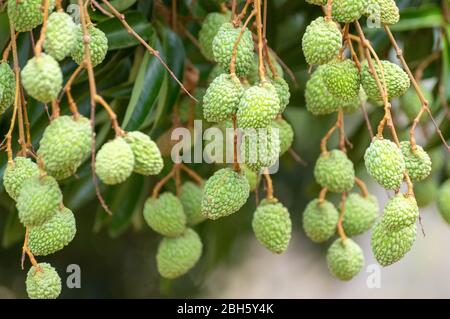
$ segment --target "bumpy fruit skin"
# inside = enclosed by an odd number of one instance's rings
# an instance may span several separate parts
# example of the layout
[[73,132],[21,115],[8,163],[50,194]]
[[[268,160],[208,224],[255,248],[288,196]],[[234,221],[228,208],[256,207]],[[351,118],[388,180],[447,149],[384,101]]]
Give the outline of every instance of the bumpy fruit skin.
[[47,54],[51,55],[53,57],[58,61],[62,60],[70,54],[74,47],[76,43],[76,26],[73,21],[71,16],[64,12],[54,12],[49,16],[47,24],[47,28],[45,36],[44,48]]
[[428,154],[421,146],[417,145],[416,151],[413,152],[410,141],[404,141],[400,143],[400,144],[403,155],[405,162],[406,168],[410,177],[413,182],[421,181],[427,178],[431,174],[432,166],[431,160]]
[[364,255],[359,245],[349,238],[343,240],[338,237],[329,248],[327,254],[327,261],[328,267],[331,273],[337,278],[341,280],[346,281],[350,280],[354,277],[360,272],[364,265]]
[[280,111],[280,103],[274,87],[270,83],[265,83],[260,85],[256,85],[251,87],[245,91],[240,101],[237,113],[237,126],[242,129],[251,128],[257,129],[260,128],[266,128],[270,125],[272,121]]
[[319,66],[309,79],[306,84],[305,95],[306,107],[308,111],[315,115],[324,115],[333,113],[338,111],[341,105],[340,101],[336,98],[329,92],[324,84],[325,80],[324,77],[324,73],[326,66]]
[[156,257],[158,271],[163,278],[174,279],[183,275],[193,268],[200,258],[201,256],[203,246],[199,235],[192,229],[188,228],[181,236],[170,238],[164,238],[159,244]]
[[228,168],[217,170],[208,180],[205,184],[203,197],[202,200],[202,214],[208,218],[213,220],[230,215],[238,211],[246,202],[249,196],[250,187],[246,178],[238,173]]
[[353,164],[347,157],[345,153],[339,150],[332,150],[326,154],[322,154],[317,161],[314,171],[315,178],[318,184],[332,192],[340,193],[348,191],[354,186],[355,173]]
[[187,224],[193,226],[205,220],[206,218],[201,211],[201,206],[203,194],[203,188],[198,185],[191,182],[186,182],[181,186],[180,199],[182,205],[187,219]]
[[28,158],[22,157],[16,157],[12,163],[8,163],[4,173],[3,179],[3,183],[6,191],[10,197],[17,201],[23,184],[26,180],[34,176],[39,175],[39,170],[37,165]]
[[341,106],[342,110],[346,113],[353,113],[360,109],[361,105],[366,103],[367,101],[367,95],[361,85],[360,88],[359,93],[357,97],[348,102],[344,102]]
[[294,132],[292,126],[285,120],[281,118],[276,118],[272,123],[272,127],[278,129],[278,133],[280,142],[280,156],[281,156],[287,152],[291,147],[294,139]]
[[60,211],[58,211],[46,222],[43,225],[31,228],[29,234],[29,240],[28,244],[31,251],[35,256],[45,256],[60,250],[69,244],[75,236],[76,232],[76,224],[74,215],[71,210],[67,208],[64,208]]
[[254,214],[252,222],[252,227],[256,237],[265,247],[274,253],[280,254],[286,251],[291,237],[292,225],[288,210],[280,203],[275,200],[273,201],[264,201],[260,203]]
[[[258,54],[254,54],[254,58],[251,69],[250,70],[247,76],[247,79],[251,85],[258,83],[260,81],[259,74],[259,59]],[[284,72],[282,67],[277,60],[276,56],[271,52],[269,54],[271,65],[275,68],[277,75],[277,77],[279,77],[283,78]],[[269,79],[274,80],[276,77],[272,71],[270,66],[267,60],[267,58],[265,58],[265,62],[266,74]]]
[[212,12],[207,15],[198,34],[198,37],[200,45],[200,49],[203,55],[209,60],[214,60],[213,47],[213,41],[221,26],[225,23],[230,21],[231,15],[230,11],[226,11],[225,13]]
[[326,87],[329,92],[338,99],[342,100],[344,102],[349,102],[354,100],[358,97],[360,89],[360,79],[359,72],[355,64],[352,60],[347,59],[343,61],[336,61],[325,65],[324,70],[324,78]]
[[448,180],[442,184],[439,190],[437,200],[437,206],[439,211],[441,215],[448,224],[450,224],[450,180]]
[[303,36],[302,43],[303,52],[307,63],[311,65],[317,65],[326,64],[336,58],[341,47],[342,36],[335,22],[326,20],[322,17],[320,17],[311,22],[311,24],[307,27]]
[[364,14],[366,7],[366,0],[335,0],[332,4],[332,16],[335,21],[342,23],[350,23],[360,19],[360,17]]
[[144,209],[144,217],[150,228],[164,236],[170,237],[179,236],[184,232],[186,225],[186,215],[184,214],[183,207],[179,199],[173,194],[167,192],[160,195],[158,199],[150,198],[146,201]]
[[378,216],[379,209],[379,205],[376,197],[372,195],[368,195],[367,197],[362,196],[356,193],[351,193],[347,198],[345,202],[345,213],[343,221],[343,226],[346,236],[352,237],[363,233],[372,228]]
[[332,237],[335,233],[338,220],[339,216],[339,213],[331,202],[326,201],[326,200],[321,203],[320,204],[318,198],[310,202],[305,209],[303,216],[303,227],[306,234],[308,238],[317,243],[321,243],[326,241]]
[[150,175],[156,175],[160,173],[164,165],[162,157],[160,151],[157,146],[155,142],[151,140],[149,136],[141,132],[137,131],[128,132],[124,138],[124,139],[130,146],[133,152],[134,158],[135,159],[133,171],[139,174],[147,176]]
[[377,223],[373,229],[371,240],[371,246],[374,255],[379,264],[385,267],[390,265],[398,261],[405,256],[407,252],[409,252],[415,242],[417,230],[416,224],[413,224],[405,228],[395,231],[389,231],[384,228],[381,223]]
[[60,295],[62,288],[61,280],[59,276],[54,267],[47,263],[40,263],[36,266],[32,266],[28,272],[26,282],[26,290],[29,298],[34,299],[56,299]]
[[245,131],[241,145],[240,150],[241,161],[246,164],[247,167],[256,172],[258,172],[263,168],[268,168],[276,163],[280,155],[280,140],[278,132],[270,127],[266,129],[253,130],[249,129]]
[[367,0],[366,6],[367,8],[365,14],[375,20],[379,20],[382,24],[391,25],[396,24],[400,19],[399,9],[396,4],[395,0]]
[[277,75],[271,82],[275,88],[280,102],[280,108],[279,113],[283,113],[289,103],[290,97],[289,85],[288,84],[282,77],[278,76]]
[[57,61],[52,56],[42,53],[42,54],[29,60],[21,72],[23,86],[29,95],[35,99],[43,103],[48,103],[57,98],[58,95],[62,88],[63,75],[60,67]]
[[[410,88],[401,98],[400,106],[402,110],[407,116],[410,121],[413,121],[419,113],[422,107],[422,104],[414,88]],[[421,89],[423,93],[426,100],[431,104],[429,106],[432,112],[433,110],[433,95],[431,90],[426,87],[421,85]],[[428,119],[427,116],[422,116],[420,120],[421,123],[425,123]]]
[[14,73],[8,63],[4,62],[0,62],[0,115],[4,113],[12,104],[14,102],[16,82]]
[[[14,26],[17,32],[23,32],[30,31],[39,25],[43,23],[43,10],[41,10],[42,0],[30,0],[20,1],[19,3],[15,0],[8,0],[8,4],[7,6],[9,19]],[[49,13],[53,10],[55,4],[55,0],[49,0]]]
[[369,174],[382,186],[387,189],[395,190],[399,188],[403,180],[404,172],[406,167],[401,150],[397,146],[396,144],[388,140],[375,138],[372,142],[370,146],[366,151],[364,157],[366,167]]
[[417,203],[419,207],[425,207],[429,205],[435,201],[437,197],[438,193],[438,185],[436,181],[432,179],[428,179],[423,181],[415,183],[414,184],[414,193]]
[[256,189],[258,185],[259,176],[259,172],[256,172],[252,170],[245,165],[241,165],[241,170],[245,176],[249,184],[250,190],[251,192],[256,190]]
[[235,76],[227,74],[222,74],[215,78],[208,88],[204,97],[203,98],[203,115],[206,120],[210,122],[220,122],[225,120],[236,113],[244,90],[238,78]]
[[[105,33],[101,30],[93,26],[89,26],[88,31],[90,38],[89,48],[90,50],[91,60],[93,67],[94,67],[102,63],[105,57],[108,50],[108,41]],[[76,43],[71,53],[71,57],[76,63],[80,65],[84,60],[84,51],[83,32],[80,25],[77,28],[76,37],[77,35]]]
[[407,196],[403,194],[397,194],[389,200],[384,209],[384,213],[381,219],[381,223],[384,229],[388,231],[396,231],[402,229],[411,225],[415,223],[419,216],[419,210],[415,198],[412,196]]
[[34,176],[24,182],[17,201],[17,207],[20,221],[26,226],[31,227],[39,226],[43,224],[53,216],[57,211],[62,201],[62,193],[56,180],[50,176],[38,177],[40,176]]
[[[234,28],[234,26],[229,22],[225,22],[220,28],[213,40],[213,52],[215,61],[228,73],[230,72],[230,67],[233,49],[241,31],[241,27]],[[251,32],[246,28],[237,47],[236,59],[235,64],[237,76],[245,76],[250,70],[253,59],[254,46]]]
[[75,120],[72,116],[60,116],[52,121],[50,125],[45,130],[42,138],[40,142],[40,146],[37,152],[45,167],[46,172],[58,180],[67,178],[74,174],[83,161],[89,156],[91,149],[91,137],[92,131],[89,119],[82,116]]
[[96,159],[95,171],[102,182],[109,185],[115,185],[123,182],[130,176],[133,171],[135,160],[133,152],[131,147],[124,139],[119,137],[104,144],[97,154]]
[[[385,81],[383,81],[382,73],[378,63],[374,63],[374,67],[377,73],[379,79],[382,84],[385,83],[389,100],[402,95],[406,93],[410,86],[410,80],[406,72],[399,66],[387,60],[382,60],[381,63],[384,70],[384,77]],[[362,85],[369,99],[373,100],[375,102],[381,102],[382,98],[374,77],[370,71],[369,63],[366,61],[362,64],[361,79]]]

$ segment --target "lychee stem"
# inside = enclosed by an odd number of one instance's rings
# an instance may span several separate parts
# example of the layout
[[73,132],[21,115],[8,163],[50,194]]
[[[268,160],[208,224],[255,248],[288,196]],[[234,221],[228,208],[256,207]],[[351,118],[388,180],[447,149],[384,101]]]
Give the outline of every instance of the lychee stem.
[[238,46],[247,27],[252,17],[255,16],[256,12],[252,11],[241,28],[235,43],[233,47],[232,52],[230,63],[230,74],[232,75],[236,75],[236,59]]
[[273,193],[273,184],[272,180],[270,176],[269,170],[270,169],[266,168],[263,175],[264,175],[266,183],[266,199],[271,200],[274,198]]
[[45,37],[47,25],[49,6],[49,0],[43,0],[44,5],[43,6],[43,11],[44,9],[43,16],[43,21],[41,29],[40,36],[35,46],[35,54],[38,58],[41,55],[42,51],[42,47],[45,40]]
[[326,195],[328,191],[328,189],[326,188],[322,188],[319,194],[318,201],[318,203],[319,205],[323,203],[326,199]]
[[30,250],[28,246],[29,234],[29,227],[26,227],[25,236],[23,245],[22,249],[21,266],[22,270],[24,269],[25,255],[27,255],[32,265],[35,266],[37,271],[41,271],[40,267],[39,267],[37,262],[34,256]]
[[262,23],[261,4],[261,0],[254,0],[254,10],[256,10],[256,23],[258,39],[258,46],[259,68],[259,75],[261,82],[265,82],[266,81],[266,77],[265,66],[263,56],[263,47],[264,45],[263,40]]
[[233,27],[238,27],[243,18],[246,16],[248,9],[253,0],[246,0],[246,3],[245,3],[243,8],[240,13],[236,15],[232,15],[232,24],[235,26]]
[[360,178],[356,177],[355,178],[355,184],[357,185],[360,190],[363,197],[365,197],[369,196],[369,193],[366,184]]
[[193,170],[186,166],[185,164],[181,163],[180,168],[190,176],[197,184],[202,185],[204,184],[204,181],[202,177]]

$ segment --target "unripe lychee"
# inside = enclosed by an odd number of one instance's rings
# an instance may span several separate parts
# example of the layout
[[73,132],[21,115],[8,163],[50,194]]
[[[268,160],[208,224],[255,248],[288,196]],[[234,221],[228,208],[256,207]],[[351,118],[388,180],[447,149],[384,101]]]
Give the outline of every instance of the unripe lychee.
[[[259,65],[259,58],[258,54],[254,54],[254,60],[251,68],[247,76],[247,80],[248,80],[250,84],[254,85],[260,82]],[[278,77],[283,77],[284,73],[282,66],[279,63],[274,53],[269,51],[269,58],[273,68],[275,68]],[[266,73],[267,77],[272,80],[276,77],[275,76],[267,60],[267,57],[264,57],[264,61]]]
[[[8,0],[7,8],[8,10],[8,15],[10,22],[14,25],[16,32],[23,32],[30,31],[39,25],[43,23],[43,17],[42,0],[28,0],[22,1],[12,0]],[[55,4],[55,0],[49,0],[49,13],[53,10]]]
[[160,173],[164,165],[162,157],[159,149],[155,142],[151,140],[149,136],[145,134],[138,131],[134,131],[132,132],[128,132],[124,138],[124,139],[130,146],[133,152],[134,158],[135,159],[133,171],[139,174],[148,176],[149,175],[156,175]]
[[342,23],[350,23],[359,20],[361,16],[365,13],[366,9],[366,0],[334,0],[332,4],[332,18],[336,21]]
[[388,231],[396,231],[407,227],[415,223],[419,216],[419,210],[414,196],[409,196],[402,194],[397,194],[388,201],[384,209],[384,212],[381,219],[381,223],[384,229]]
[[245,165],[241,165],[241,170],[245,176],[249,184],[250,189],[250,193],[251,192],[255,191],[258,185],[259,177],[259,172],[256,172],[252,170]]
[[437,200],[437,206],[439,211],[441,215],[448,224],[450,224],[450,180],[448,180],[442,184],[439,190]]
[[222,25],[227,22],[231,20],[231,12],[227,10],[227,11],[223,13],[215,12],[209,13],[205,18],[198,34],[198,38],[200,45],[200,49],[203,55],[209,60],[214,60],[213,47],[213,41],[217,33]]
[[325,154],[322,154],[317,161],[314,171],[315,178],[318,184],[332,192],[340,193],[350,191],[354,185],[355,173],[353,163],[350,161],[345,153],[339,150],[333,150]]
[[51,55],[53,57],[58,61],[62,60],[70,54],[74,47],[76,43],[76,26],[71,16],[64,12],[54,12],[49,16],[47,24],[47,28],[45,36],[45,41],[43,46],[47,54]]
[[406,168],[410,177],[413,182],[421,181],[427,178],[431,174],[432,165],[430,157],[426,151],[420,146],[416,144],[416,149],[417,150],[413,151],[410,141],[404,141],[400,143],[400,144],[403,155],[405,162]]
[[[228,73],[230,72],[230,66],[232,57],[233,49],[241,31],[241,27],[240,26],[236,28],[229,22],[225,22],[220,28],[213,40],[213,52],[215,61]],[[253,59],[254,46],[251,32],[246,27],[237,47],[235,65],[237,76],[245,76],[250,70]]]
[[314,242],[319,243],[324,242],[331,238],[335,233],[338,220],[339,216],[339,212],[337,210],[331,202],[324,200],[321,204],[318,199],[315,199],[310,202],[305,209],[303,216],[303,228],[306,234],[306,236]]
[[367,95],[361,85],[360,88],[359,93],[357,97],[348,102],[343,102],[341,106],[341,109],[346,113],[353,113],[360,109],[362,104],[363,106],[367,101]]
[[220,122],[226,120],[236,113],[244,90],[238,78],[235,76],[227,74],[222,74],[215,78],[208,88],[204,97],[203,98],[203,115],[206,120],[210,122]]
[[383,266],[388,266],[398,261],[405,256],[407,252],[409,252],[415,242],[417,230],[416,223],[396,231],[389,231],[384,228],[381,223],[377,223],[373,229],[371,240],[372,251],[379,264]]
[[43,224],[53,216],[59,208],[62,201],[62,193],[56,180],[50,176],[34,176],[24,181],[17,201],[17,207],[20,221],[26,226],[30,227],[39,226]]
[[[372,61],[381,84],[385,83],[388,100],[398,97],[406,93],[410,86],[410,80],[406,72],[401,67],[387,60],[380,61],[384,71],[384,77],[379,65],[376,61]],[[371,73],[369,63],[366,61],[362,62],[361,78],[362,85],[369,99],[373,100],[375,102],[382,102],[382,96],[378,88],[375,78]]]
[[328,63],[338,56],[342,43],[342,36],[340,31],[335,22],[326,20],[322,17],[320,17],[311,22],[311,24],[307,27],[303,36],[302,43],[303,52],[307,63],[311,65],[319,65]]
[[268,127],[279,112],[280,110],[280,106],[279,99],[276,93],[276,91],[272,84],[266,82],[259,85],[252,86],[244,92],[239,104],[239,107],[237,113],[237,126],[242,129],[252,128],[256,129]]
[[359,245],[349,238],[347,238],[344,240],[337,238],[329,248],[327,254],[327,261],[328,267],[331,273],[337,278],[344,281],[348,281],[354,277],[360,272],[364,265],[364,255]]
[[291,147],[294,139],[294,132],[292,126],[285,120],[281,118],[276,118],[272,123],[272,127],[278,129],[278,133],[280,142],[280,156],[281,156],[287,152]]
[[95,171],[102,182],[109,185],[115,185],[123,182],[130,176],[133,171],[135,160],[131,146],[122,138],[119,137],[104,144],[98,152],[96,158]]
[[75,173],[77,169],[89,155],[91,150],[91,137],[92,131],[89,119],[82,116],[75,119],[71,116],[60,116],[52,121],[49,126],[45,129],[42,139],[40,141],[40,146],[37,153],[45,167],[46,172],[58,180],[67,178]]
[[256,129],[258,130],[249,129],[245,130],[245,134],[242,141],[240,149],[241,161],[246,164],[247,167],[256,172],[260,171],[263,168],[268,168],[276,163],[280,155],[280,143],[279,132],[271,127],[266,128],[268,129]]
[[15,96],[16,82],[15,75],[11,68],[7,62],[0,62],[0,115],[2,114],[13,104]]
[[274,253],[279,254],[283,253],[287,248],[291,237],[292,225],[288,210],[280,203],[275,200],[268,201],[264,200],[259,205],[254,214],[252,222],[252,227],[256,237],[265,247]]
[[22,83],[27,93],[35,99],[43,103],[48,103],[57,98],[62,88],[63,77],[61,69],[57,61],[51,56],[43,53],[39,56],[36,56],[29,60],[21,72],[22,79]]
[[360,77],[358,69],[353,61],[349,59],[341,61],[334,61],[324,66],[324,71],[323,76],[327,90],[334,96],[344,102],[350,102],[358,98],[360,89]]
[[3,183],[6,191],[10,197],[17,201],[23,184],[26,180],[34,176],[39,176],[39,171],[38,166],[28,158],[22,157],[16,157],[12,163],[8,163],[5,170],[3,178]]
[[182,276],[195,266],[201,256],[203,246],[199,235],[192,229],[188,228],[183,234],[177,237],[170,238],[166,237],[159,244],[156,257],[158,271],[162,277],[172,279]]
[[146,201],[144,209],[144,217],[148,225],[155,231],[164,236],[171,237],[180,235],[184,232],[186,225],[186,215],[184,214],[183,207],[179,199],[171,193],[167,192],[162,194],[157,198],[150,198]]
[[347,236],[352,237],[363,233],[372,228],[378,216],[379,208],[378,202],[376,196],[369,195],[366,197],[360,195],[356,193],[351,193],[347,198],[345,202],[345,213],[343,221],[343,225],[344,231]]
[[[108,50],[108,39],[103,31],[91,25],[88,27],[89,39],[89,46],[92,66],[94,67],[102,63],[105,57]],[[76,35],[77,35],[76,43],[71,53],[72,58],[76,63],[80,65],[85,60],[84,53],[84,37],[82,29],[80,24],[77,29]]]
[[369,174],[382,186],[387,189],[395,190],[399,188],[403,180],[405,169],[406,168],[402,153],[395,143],[394,143],[389,140],[375,138],[365,153],[364,158],[366,168]]
[[342,104],[340,100],[335,97],[329,92],[324,84],[325,81],[324,74],[326,66],[319,66],[306,83],[305,95],[306,109],[314,115],[324,115],[333,113],[338,111]]
[[56,212],[50,219],[40,226],[30,228],[28,245],[32,253],[36,256],[45,256],[60,250],[69,244],[73,239],[76,233],[76,224],[74,215],[71,210],[67,208],[63,208],[62,210]]
[[383,24],[390,25],[396,24],[400,19],[399,9],[396,4],[395,0],[367,0],[365,14],[370,18]]
[[206,218],[201,211],[201,206],[203,194],[203,188],[196,184],[191,182],[185,182],[181,187],[180,196],[180,200],[187,220],[187,224],[193,226],[205,220]]
[[60,295],[62,288],[61,279],[56,271],[54,267],[47,263],[40,263],[36,266],[32,266],[28,272],[26,280],[26,290],[29,298],[34,299],[56,299]]
[[202,214],[208,218],[213,220],[230,215],[238,211],[246,202],[249,196],[249,184],[246,178],[242,175],[228,168],[217,170],[208,180],[205,184],[202,202]]
[[436,181],[434,179],[430,178],[423,181],[414,183],[414,193],[417,203],[417,204],[421,209],[421,207],[425,207],[429,205],[434,202],[437,197],[438,193],[438,185]]
[[290,97],[289,85],[288,84],[282,77],[278,76],[277,75],[271,82],[274,87],[275,87],[280,103],[280,108],[279,113],[283,113],[289,103]]

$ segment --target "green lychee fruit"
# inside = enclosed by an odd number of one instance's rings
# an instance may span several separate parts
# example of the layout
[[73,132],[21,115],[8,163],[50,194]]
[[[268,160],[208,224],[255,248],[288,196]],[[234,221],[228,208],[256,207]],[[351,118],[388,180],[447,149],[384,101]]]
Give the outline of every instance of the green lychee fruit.
[[258,185],[259,179],[259,172],[256,172],[252,170],[245,165],[241,165],[241,170],[245,176],[249,184],[250,188],[250,192],[252,192],[256,190]]
[[135,159],[133,171],[139,174],[147,176],[150,175],[156,175],[160,173],[164,165],[160,150],[154,141],[147,135],[141,132],[137,131],[128,132],[124,138],[124,139],[130,146],[133,152],[134,158]]
[[[410,86],[410,80],[406,72],[399,66],[387,60],[380,61],[384,71],[384,79],[383,74],[378,64],[374,59],[373,64],[381,84],[385,83],[389,100],[402,95],[406,93]],[[375,102],[382,102],[382,96],[378,88],[375,78],[370,71],[369,63],[365,61],[362,63],[361,78],[362,85],[369,99],[373,100]]]
[[29,60],[21,72],[22,79],[22,83],[27,93],[35,99],[43,103],[48,103],[57,98],[62,88],[63,77],[61,69],[57,61],[52,56],[42,53],[42,54]]
[[[241,31],[241,27],[236,28],[229,22],[222,24],[222,25],[214,38],[212,47],[215,61],[228,73],[230,72],[230,66],[232,57],[233,49]],[[250,70],[253,59],[254,46],[251,32],[246,27],[237,47],[235,64],[237,76],[245,76]]]
[[400,19],[399,9],[396,4],[395,0],[367,0],[365,14],[374,20],[379,22],[383,24],[390,25],[396,24]]
[[203,246],[199,235],[192,229],[188,228],[183,234],[177,237],[170,238],[166,237],[159,244],[156,257],[158,271],[163,278],[174,279],[183,275],[193,268],[200,258],[201,256]]
[[209,13],[205,18],[198,34],[198,38],[200,45],[200,49],[203,55],[209,60],[214,60],[213,47],[213,41],[219,30],[221,26],[225,23],[230,21],[231,17],[231,11],[227,11],[223,13],[215,12]]
[[16,82],[15,75],[11,68],[7,62],[0,62],[0,115],[4,113],[13,103],[15,98]]
[[[103,31],[91,25],[88,27],[88,31],[90,40],[89,45],[92,66],[94,67],[102,63],[107,53],[108,49],[108,39]],[[72,58],[78,65],[82,64],[84,60],[84,49],[83,32],[80,24],[77,29],[76,36],[77,36],[76,43],[71,53]]]
[[[277,60],[276,56],[273,52],[269,52],[269,56],[270,62],[272,66],[270,66],[267,60],[267,57],[264,57],[264,61],[266,73],[267,77],[271,80],[273,80],[278,77],[283,78],[284,72],[282,67]],[[250,84],[254,85],[260,82],[259,65],[259,59],[258,54],[254,54],[254,59],[250,70],[247,76],[247,80],[248,80]],[[272,67],[275,69],[276,75],[272,72]]]
[[247,129],[244,134],[240,149],[241,160],[247,167],[258,173],[261,169],[270,167],[276,163],[280,155],[280,143],[279,132],[269,127],[266,129],[259,129],[257,130]]
[[345,202],[345,213],[343,221],[343,225],[344,231],[347,236],[352,237],[363,233],[371,229],[375,222],[378,216],[379,209],[379,205],[376,197],[372,195],[368,195],[367,197],[362,196],[356,193],[351,193],[347,198]]
[[131,174],[133,172],[135,161],[134,155],[131,147],[123,138],[119,137],[104,144],[98,152],[96,158],[95,171],[102,182],[109,185],[115,185],[124,182]]
[[282,77],[278,76],[271,81],[271,82],[274,87],[275,87],[280,103],[280,108],[279,113],[283,113],[289,103],[290,97],[289,85],[288,84]]
[[[39,25],[43,23],[43,4],[42,0],[26,0],[22,1],[12,0],[8,0],[7,7],[8,11],[8,15],[10,22],[14,25],[16,32],[25,32],[30,31]],[[53,10],[55,4],[55,0],[49,0],[49,13]]]
[[319,66],[309,79],[306,84],[305,95],[306,107],[308,111],[315,115],[324,115],[333,113],[338,111],[342,104],[340,100],[335,97],[329,92],[324,84],[325,80],[324,75],[326,66]]
[[322,154],[317,161],[314,171],[314,175],[317,183],[323,187],[328,189],[328,191],[339,193],[346,192],[352,189],[354,185],[355,173],[353,163],[350,161],[345,153],[339,150],[333,150],[325,154]]
[[167,192],[162,194],[157,198],[150,198],[146,201],[144,209],[144,217],[150,228],[164,236],[171,237],[182,235],[186,227],[186,215],[184,214],[183,207],[179,199],[171,193]]
[[327,261],[328,267],[331,273],[337,278],[341,280],[346,281],[350,280],[358,274],[362,269],[364,265],[364,255],[362,250],[359,245],[349,238],[343,240],[338,237],[329,248],[327,254]]
[[47,263],[38,263],[37,266],[32,266],[27,274],[26,283],[26,290],[29,298],[34,299],[56,299],[60,295],[62,288],[61,279],[56,271],[54,267]]
[[23,157],[16,157],[13,162],[7,164],[4,174],[3,179],[3,183],[6,191],[10,197],[17,201],[24,182],[31,177],[39,175],[39,171],[38,167],[31,159]]
[[384,212],[380,222],[384,228],[388,231],[396,231],[400,229],[405,228],[416,222],[419,216],[419,210],[414,196],[409,196],[402,194],[397,194],[388,201],[384,209]]
[[201,208],[203,193],[203,188],[196,184],[191,182],[185,182],[181,187],[180,196],[180,200],[184,210],[187,220],[187,224],[193,226],[205,220],[207,218],[201,213]]
[[400,144],[403,155],[408,173],[410,177],[413,182],[421,181],[427,178],[431,174],[432,166],[431,159],[427,152],[419,145],[416,145],[417,149],[413,151],[410,141],[402,141]]
[[254,214],[252,222],[252,227],[256,237],[260,242],[261,244],[274,253],[280,254],[286,251],[291,237],[292,225],[288,210],[280,203],[276,200],[272,200],[270,201],[264,200],[259,205]]
[[239,80],[236,76],[227,74],[221,74],[210,84],[203,99],[203,115],[206,120],[210,122],[220,122],[226,120],[236,113],[244,90]]
[[89,119],[82,116],[75,119],[71,116],[60,116],[52,121],[49,126],[45,129],[37,154],[41,159],[48,174],[59,180],[67,178],[74,174],[78,168],[89,155],[91,151],[91,139],[92,131]]
[[344,102],[349,102],[353,101],[359,97],[360,85],[360,78],[359,71],[354,62],[349,59],[341,61],[336,61],[325,65],[323,76],[327,90],[334,96]]
[[311,24],[307,27],[303,36],[302,43],[303,52],[307,63],[311,65],[319,65],[328,63],[337,57],[342,44],[342,36],[340,31],[335,22],[331,21],[328,21],[322,17],[320,17],[311,22]]
[[43,224],[53,216],[59,208],[62,201],[62,193],[56,180],[50,176],[33,176],[23,182],[17,202],[17,207],[20,221],[26,226],[30,227],[39,226]]
[[439,211],[441,215],[448,224],[450,224],[450,180],[448,180],[442,184],[439,190],[437,198],[437,206]]
[[366,10],[366,0],[334,0],[332,4],[332,18],[336,21],[342,23],[350,23],[359,20]]
[[389,231],[384,228],[381,223],[377,223],[373,229],[371,240],[372,251],[379,264],[383,266],[388,266],[398,261],[406,255],[406,253],[410,251],[416,239],[417,227],[415,223],[405,228],[395,231]]
[[430,178],[420,182],[414,183],[414,193],[417,203],[418,207],[425,207],[429,205],[435,201],[437,197],[438,191],[438,186],[437,182],[433,179]]
[[317,243],[321,243],[326,241],[332,237],[335,233],[339,216],[339,212],[337,210],[331,202],[324,200],[321,204],[318,199],[315,199],[310,202],[305,209],[303,216],[303,228],[308,238]]
[[217,171],[209,178],[205,184],[202,202],[202,214],[208,218],[213,220],[230,215],[238,211],[246,202],[249,196],[250,187],[246,178],[242,175],[228,168],[224,168]]
[[274,128],[278,129],[278,133],[280,142],[280,156],[281,156],[287,152],[291,147],[293,143],[294,137],[294,132],[292,126],[285,120],[281,118],[276,118],[272,123],[272,128]]
[[360,88],[358,96],[351,101],[347,102],[343,102],[341,106],[342,110],[346,113],[353,113],[360,109],[362,104],[363,106],[367,101],[367,95],[361,85]]
[[44,45],[45,52],[53,57],[58,61],[62,60],[70,54],[74,47],[76,43],[76,26],[71,16],[64,12],[55,12],[50,15],[48,19]]
[[67,208],[63,208],[62,210],[56,212],[50,219],[40,226],[30,228],[28,245],[32,253],[36,256],[45,256],[60,250],[69,244],[75,236],[76,232],[76,224],[74,215],[71,210]]
[[380,185],[387,189],[395,190],[399,188],[403,180],[405,169],[406,168],[402,153],[395,143],[389,140],[374,138],[370,146],[366,151],[364,157],[365,165],[368,172]]
[[243,95],[240,101],[237,113],[237,126],[242,129],[252,128],[256,129],[261,128],[267,128],[279,113],[280,109],[280,102],[275,89],[272,84],[266,82],[259,85],[255,85],[244,91]]

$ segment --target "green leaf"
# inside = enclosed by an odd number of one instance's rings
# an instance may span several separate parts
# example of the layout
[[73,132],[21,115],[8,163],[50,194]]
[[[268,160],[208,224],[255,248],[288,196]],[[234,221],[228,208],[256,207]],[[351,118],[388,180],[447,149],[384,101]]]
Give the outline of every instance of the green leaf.
[[[107,36],[109,50],[113,50],[126,48],[134,46],[139,43],[124,27],[119,19],[115,18],[111,18],[101,22],[97,25]],[[136,11],[132,11],[126,14],[126,20],[132,29],[146,41],[150,41],[150,46],[154,41],[155,31],[151,25],[141,13]]]
[[428,5],[426,6],[405,8],[405,9],[401,11],[401,18],[399,22],[391,26],[391,30],[396,31],[416,30],[422,28],[432,28],[442,26],[443,20],[441,9],[436,5]]
[[[110,3],[117,11],[122,12],[129,8],[135,4],[137,0],[109,0]],[[89,10],[89,14],[91,19],[97,21],[101,21],[109,18],[98,9],[96,9],[96,11]],[[101,3],[102,4],[99,3],[102,8],[106,11],[111,13],[111,11],[105,4]]]
[[3,52],[4,47],[5,48],[9,41],[10,36],[9,35],[9,22],[8,17],[6,11],[1,13],[0,14],[0,30],[5,30],[1,32],[0,33],[0,52]]

